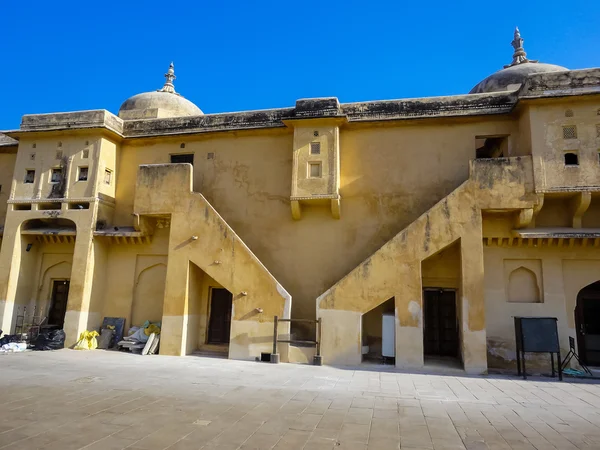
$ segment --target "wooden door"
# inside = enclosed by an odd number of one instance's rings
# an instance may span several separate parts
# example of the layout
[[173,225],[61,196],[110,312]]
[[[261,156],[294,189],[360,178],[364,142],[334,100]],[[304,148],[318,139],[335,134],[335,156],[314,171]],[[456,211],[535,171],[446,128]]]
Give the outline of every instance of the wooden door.
[[225,289],[219,288],[213,288],[211,291],[210,314],[207,343],[212,344],[218,344],[229,343],[230,337],[231,314],[232,306],[232,294]]
[[445,356],[457,357],[459,344],[456,305],[456,296],[454,291],[443,291],[425,290],[423,295],[424,303],[424,309],[423,313],[424,321],[424,355]]
[[48,324],[57,326],[58,328],[62,329],[64,325],[64,321],[67,308],[68,295],[69,289],[69,280],[53,280],[51,299],[51,304],[48,316]]

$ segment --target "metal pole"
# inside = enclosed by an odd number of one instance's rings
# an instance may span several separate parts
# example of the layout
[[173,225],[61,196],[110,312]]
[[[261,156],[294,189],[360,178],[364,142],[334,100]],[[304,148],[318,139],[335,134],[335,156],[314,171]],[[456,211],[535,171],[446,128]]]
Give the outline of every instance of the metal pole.
[[274,319],[274,329],[273,348],[273,352],[271,353],[276,354],[277,352],[277,347],[278,327],[278,316],[275,316]]
[[316,352],[317,356],[321,356],[321,328],[322,326],[321,319],[320,317],[317,321],[317,347]]

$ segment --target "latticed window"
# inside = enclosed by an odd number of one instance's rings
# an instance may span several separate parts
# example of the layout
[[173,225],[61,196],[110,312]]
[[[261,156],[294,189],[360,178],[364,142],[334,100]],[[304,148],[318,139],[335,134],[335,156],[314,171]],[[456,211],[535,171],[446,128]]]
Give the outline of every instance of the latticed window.
[[563,139],[576,139],[577,137],[577,129],[575,125],[570,125],[568,126],[563,126]]
[[573,117],[574,115],[573,111],[571,109],[567,109],[565,112],[565,117]]
[[320,142],[311,142],[310,147],[310,153],[314,155],[320,154],[321,152],[321,146]]

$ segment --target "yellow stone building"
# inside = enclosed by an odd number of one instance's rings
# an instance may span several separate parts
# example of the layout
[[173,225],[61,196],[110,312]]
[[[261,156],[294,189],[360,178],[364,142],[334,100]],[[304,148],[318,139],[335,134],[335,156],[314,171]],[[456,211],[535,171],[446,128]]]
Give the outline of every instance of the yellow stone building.
[[[251,359],[272,350],[274,318],[322,319],[321,353],[325,364],[355,364],[380,354],[389,335],[382,332],[382,322],[392,323],[392,349],[397,367],[420,368],[431,358],[445,358],[458,363],[469,373],[483,373],[490,367],[512,367],[515,361],[513,316],[550,316],[558,318],[561,347],[567,351],[572,336],[587,363],[600,363],[600,192],[600,69],[572,70],[527,59],[517,29],[512,63],[481,82],[466,95],[340,104],[336,98],[301,99],[290,108],[209,115],[175,92],[172,64],[162,89],[137,95],[124,102],[116,116],[105,110],[25,115],[19,129],[0,134],[0,195],[3,230],[0,258],[0,328],[11,333],[20,307],[37,308],[51,323],[65,328],[68,346],[86,329],[98,329],[104,317],[126,317],[127,327],[149,320],[162,322],[161,354],[182,355],[209,348],[226,348],[230,358]],[[279,344],[282,361],[310,360],[310,349]],[[313,327],[291,326],[295,338],[315,339]]]

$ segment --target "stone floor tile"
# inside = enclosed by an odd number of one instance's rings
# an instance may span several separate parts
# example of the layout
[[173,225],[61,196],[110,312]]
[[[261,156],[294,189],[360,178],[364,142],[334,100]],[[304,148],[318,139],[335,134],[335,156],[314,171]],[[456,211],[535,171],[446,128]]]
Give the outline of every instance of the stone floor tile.
[[340,432],[339,439],[340,442],[352,442],[367,443],[369,438],[370,427],[369,425],[355,424],[344,424]]
[[[504,376],[471,377],[400,373],[389,367],[375,366],[358,370],[323,367],[281,365],[277,366],[209,358],[174,358],[157,356],[145,359],[117,352],[79,352],[65,351],[2,355],[3,383],[0,387],[0,446],[4,450],[39,448],[63,450],[86,448],[124,448],[146,450],[157,448],[175,450],[246,448],[305,449],[320,448],[399,449],[456,450],[600,450],[600,384],[594,381],[560,382],[532,378],[526,381]],[[49,408],[60,410],[60,414],[47,414]]]

